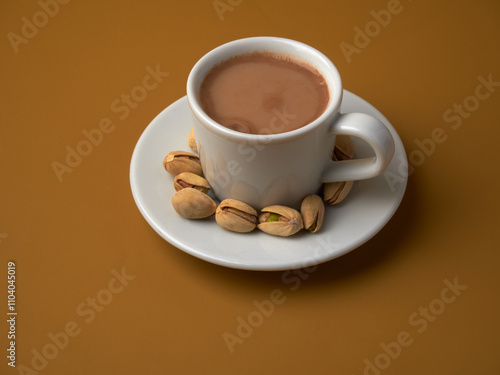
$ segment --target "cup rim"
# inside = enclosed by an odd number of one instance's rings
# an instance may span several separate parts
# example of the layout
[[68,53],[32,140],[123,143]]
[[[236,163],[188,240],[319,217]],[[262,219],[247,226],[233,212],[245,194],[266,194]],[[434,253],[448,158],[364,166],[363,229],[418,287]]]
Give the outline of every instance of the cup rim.
[[[238,141],[252,141],[279,142],[300,137],[316,128],[334,114],[339,109],[342,98],[342,82],[338,70],[328,57],[318,50],[302,42],[280,37],[260,36],[239,39],[228,42],[213,49],[200,58],[194,65],[189,74],[186,87],[188,102],[194,115],[202,126],[222,137]],[[327,81],[330,97],[326,108],[321,115],[311,122],[299,128],[287,132],[270,134],[252,134],[239,132],[228,128],[218,123],[206,114],[201,105],[199,99],[197,83],[202,81],[210,69],[218,63],[228,59],[228,58],[246,53],[258,51],[264,51],[277,52],[269,45],[280,45],[295,52],[282,52],[305,61],[316,68],[324,77]]]

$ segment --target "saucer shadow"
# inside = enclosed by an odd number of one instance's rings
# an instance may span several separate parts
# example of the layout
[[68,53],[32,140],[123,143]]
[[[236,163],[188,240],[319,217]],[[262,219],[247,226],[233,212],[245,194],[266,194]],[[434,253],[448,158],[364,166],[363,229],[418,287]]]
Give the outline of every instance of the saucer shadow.
[[311,279],[310,285],[328,282],[340,282],[350,278],[358,277],[367,273],[371,270],[386,263],[400,251],[415,223],[418,219],[420,214],[417,204],[418,199],[416,185],[416,180],[409,177],[405,194],[401,203],[394,215],[384,227],[372,238],[356,249],[340,257],[320,265]]
[[[343,282],[363,275],[386,262],[400,250],[409,233],[414,226],[414,222],[418,220],[420,213],[417,206],[418,192],[416,186],[417,180],[410,177],[407,183],[407,187],[402,201],[394,215],[389,221],[375,236],[359,247],[344,255],[309,269],[297,270],[297,272],[310,273],[310,277],[302,283],[304,290]],[[205,275],[206,279],[233,288],[238,288],[252,292],[262,291],[266,293],[275,288],[280,289],[288,288],[283,279],[285,271],[254,271],[229,268],[203,261],[180,250],[171,255],[180,263],[179,267],[184,267],[198,275]]]

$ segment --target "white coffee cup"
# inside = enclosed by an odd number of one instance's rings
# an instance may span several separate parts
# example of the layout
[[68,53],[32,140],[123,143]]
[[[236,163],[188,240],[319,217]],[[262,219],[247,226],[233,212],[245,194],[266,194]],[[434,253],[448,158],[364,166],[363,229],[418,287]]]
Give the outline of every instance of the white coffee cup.
[[[384,124],[372,116],[360,113],[339,113],[343,92],[341,79],[337,69],[327,57],[316,49],[297,41],[274,37],[253,37],[233,41],[215,48],[200,59],[191,70],[187,82],[187,98],[195,120],[194,130],[203,171],[215,194],[221,200],[228,198],[244,201],[257,209],[276,204],[298,208],[305,195],[318,193],[323,183],[340,181],[359,180],[375,177],[383,172],[393,156],[395,147],[393,138]],[[231,57],[256,51],[267,51],[289,55],[305,62],[317,69],[324,77],[328,85],[330,98],[326,110],[314,121],[293,131],[275,134],[249,134],[235,131],[218,124],[203,111],[200,101],[200,86],[206,75],[215,65]],[[375,157],[343,161],[332,161],[335,137],[340,134],[358,137],[369,143],[374,152]]]

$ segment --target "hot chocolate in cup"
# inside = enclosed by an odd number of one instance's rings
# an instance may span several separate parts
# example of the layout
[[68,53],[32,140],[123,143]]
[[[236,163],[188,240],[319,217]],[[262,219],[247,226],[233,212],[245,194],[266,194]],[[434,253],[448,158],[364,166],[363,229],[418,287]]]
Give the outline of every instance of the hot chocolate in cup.
[[[276,37],[252,37],[233,41],[218,47],[203,56],[193,67],[187,80],[187,97],[194,120],[194,130],[203,171],[215,194],[221,200],[229,198],[240,200],[258,209],[275,204],[298,208],[303,198],[310,194],[318,194],[323,184],[329,182],[367,179],[380,175],[390,162],[395,150],[393,138],[384,124],[372,116],[360,113],[341,114],[339,110],[343,93],[341,78],[334,64],[321,52],[300,42]],[[361,138],[369,144],[374,152],[374,157],[344,161],[332,161],[336,135],[341,134]]]

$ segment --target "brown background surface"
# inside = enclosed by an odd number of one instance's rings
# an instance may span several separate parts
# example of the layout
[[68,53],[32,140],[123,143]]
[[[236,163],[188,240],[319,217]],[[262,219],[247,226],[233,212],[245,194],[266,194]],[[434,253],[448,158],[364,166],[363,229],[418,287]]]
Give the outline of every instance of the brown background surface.
[[[480,89],[481,99],[474,99],[479,76],[500,83],[500,3],[496,1],[448,1],[400,0],[399,11],[366,45],[347,57],[340,45],[355,45],[356,28],[364,29],[391,1],[283,1],[271,0],[143,1],[73,1],[50,8],[53,16],[43,16],[41,4],[34,1],[0,3],[0,242],[0,373],[5,374],[364,374],[500,374],[499,343],[499,208],[498,189],[500,88]],[[254,272],[229,269],[203,262],[169,245],[150,228],[136,207],[129,187],[129,163],[135,145],[143,130],[160,111],[185,94],[185,84],[190,68],[202,55],[218,45],[237,38],[263,35],[288,37],[310,44],[325,53],[338,66],[346,88],[370,102],[389,119],[402,138],[413,168],[403,202],[394,217],[376,237],[349,254],[322,265],[293,289],[283,281],[284,272]],[[113,131],[59,181],[52,163],[65,163],[68,146],[73,148],[106,117],[113,121]],[[256,310],[255,302],[266,300],[278,288],[286,299],[230,352],[222,336],[226,332],[237,336],[238,325]],[[112,103],[141,83],[148,66],[170,74],[125,116],[112,110]],[[16,368],[8,367],[7,261],[16,263]],[[424,155],[417,145],[437,130],[442,128],[446,139]],[[459,128],[442,115],[465,101],[469,111],[464,112]],[[410,343],[399,352],[390,344],[407,331]],[[468,287],[454,295],[446,290],[445,280]],[[114,284],[113,271],[127,274],[130,280]],[[394,359],[384,354],[384,344],[395,349]],[[40,26],[35,30],[23,25],[34,18]],[[213,4],[226,4],[226,11],[219,15]],[[68,328],[74,335],[65,340],[61,332]],[[381,369],[367,369],[367,363],[378,363]],[[59,337],[59,348],[50,338]]]

